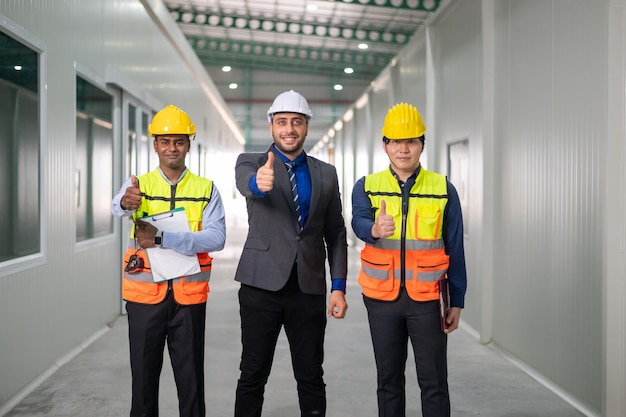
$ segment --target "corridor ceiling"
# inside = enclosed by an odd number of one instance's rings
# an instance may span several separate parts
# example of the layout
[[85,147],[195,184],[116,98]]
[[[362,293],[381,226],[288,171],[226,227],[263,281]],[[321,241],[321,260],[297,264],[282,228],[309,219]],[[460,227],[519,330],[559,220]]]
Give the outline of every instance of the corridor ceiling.
[[[307,144],[313,146],[353,102],[363,94],[369,85],[409,41],[416,30],[439,10],[440,0],[162,0],[212,78],[245,134],[247,150],[261,150],[266,148],[270,141],[265,112],[277,94],[288,89],[296,89],[307,98],[314,113]],[[231,72],[223,72],[223,66],[231,67]]]

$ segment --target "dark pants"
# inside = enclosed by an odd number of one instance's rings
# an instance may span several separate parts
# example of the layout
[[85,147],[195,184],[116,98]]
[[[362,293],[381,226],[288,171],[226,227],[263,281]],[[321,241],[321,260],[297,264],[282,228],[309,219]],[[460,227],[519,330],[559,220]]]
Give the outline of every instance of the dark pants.
[[364,302],[367,309],[378,375],[377,383],[378,387],[377,391],[379,412],[379,417],[402,417],[406,416],[405,369],[407,357],[407,347],[409,338],[413,347],[418,382],[421,392],[422,417],[450,417],[450,405],[447,380],[447,335],[440,330],[439,301],[425,302],[417,302],[410,299],[406,292],[402,291],[400,298],[393,302],[379,301],[364,297]]
[[168,349],[178,394],[180,417],[205,417],[204,380],[204,359],[206,304],[202,304],[182,306],[175,302],[172,292],[170,290],[164,301],[155,305],[151,305],[128,302],[126,306],[128,314],[131,370],[132,376],[132,396],[131,417],[155,417],[159,415],[158,409],[159,383],[163,361],[164,347],[167,339]]
[[235,417],[261,417],[265,386],[270,375],[277,339],[283,325],[289,343],[293,370],[297,385],[301,416],[325,416],[326,405],[325,388],[322,369],[324,336],[326,324],[326,304],[324,295],[310,295],[302,293],[297,282],[295,267],[285,288],[275,292],[268,291],[245,285],[240,286],[239,295],[243,350],[240,367],[241,373],[236,392]]

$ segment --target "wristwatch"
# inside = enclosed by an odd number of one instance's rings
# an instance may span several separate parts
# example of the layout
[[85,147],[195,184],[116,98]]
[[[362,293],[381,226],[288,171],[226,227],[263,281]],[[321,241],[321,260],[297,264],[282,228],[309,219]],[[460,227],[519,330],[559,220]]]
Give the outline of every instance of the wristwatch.
[[158,234],[154,236],[154,238],[153,242],[155,246],[159,246],[159,248],[162,244],[162,235],[160,234]]

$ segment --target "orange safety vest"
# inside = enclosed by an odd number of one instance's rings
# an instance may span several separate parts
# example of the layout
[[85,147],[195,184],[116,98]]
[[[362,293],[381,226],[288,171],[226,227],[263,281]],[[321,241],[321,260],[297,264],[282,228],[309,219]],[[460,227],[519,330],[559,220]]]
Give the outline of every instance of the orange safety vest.
[[[212,259],[209,253],[197,253],[201,272],[191,275],[177,278],[163,282],[154,282],[148,257],[145,250],[137,250],[133,227],[128,248],[124,256],[122,276],[122,295],[124,300],[147,304],[155,304],[161,302],[165,297],[170,286],[173,291],[175,300],[180,304],[187,305],[207,302],[209,290],[209,282],[212,265]],[[177,184],[171,185],[165,180],[158,168],[149,173],[138,177],[143,202],[133,215],[134,219],[166,212],[178,208],[184,208],[192,232],[202,230],[202,215],[211,198],[213,185],[210,180],[197,176],[188,171]],[[132,255],[139,257],[143,263],[143,268],[133,273],[125,271]]]
[[398,182],[389,169],[365,177],[364,188],[370,200],[377,220],[380,210],[381,200],[385,200],[387,214],[392,215],[396,226],[394,234],[387,238],[378,239],[374,244],[366,244],[361,253],[361,268],[358,280],[365,296],[379,300],[392,301],[398,298],[401,288],[405,287],[408,294],[414,301],[427,301],[439,299],[438,281],[445,278],[449,264],[449,257],[446,253],[442,236],[443,216],[447,201],[447,180],[444,176],[421,168],[419,173],[408,195],[407,201],[403,203],[402,191]]

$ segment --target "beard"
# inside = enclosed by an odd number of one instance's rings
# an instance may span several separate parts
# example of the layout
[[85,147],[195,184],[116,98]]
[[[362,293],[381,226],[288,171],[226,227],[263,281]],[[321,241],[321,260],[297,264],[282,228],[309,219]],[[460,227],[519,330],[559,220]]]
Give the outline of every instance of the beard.
[[304,143],[304,138],[299,138],[295,141],[293,143],[285,144],[283,140],[279,137],[280,138],[274,138],[274,143],[276,148],[282,153],[287,156],[291,155],[298,154],[302,151]]

